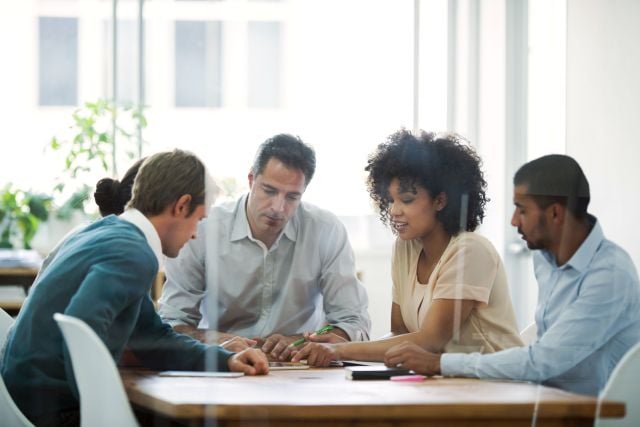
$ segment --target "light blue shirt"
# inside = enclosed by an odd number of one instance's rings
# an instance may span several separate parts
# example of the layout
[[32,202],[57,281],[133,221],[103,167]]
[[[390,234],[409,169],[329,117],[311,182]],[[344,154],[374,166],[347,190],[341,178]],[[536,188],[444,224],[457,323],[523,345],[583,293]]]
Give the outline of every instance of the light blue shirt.
[[595,395],[604,387],[613,369],[625,353],[640,340],[640,286],[636,270],[628,254],[621,248],[605,238],[601,227],[594,217],[589,217],[594,225],[587,238],[567,263],[558,267],[554,258],[548,251],[541,251],[534,254],[535,275],[539,285],[539,294],[535,317],[538,333],[536,341],[529,346],[509,349],[489,355],[471,354],[444,354],[441,359],[441,370],[443,375],[514,379],[541,383],[580,393]]
[[246,337],[266,337],[275,333],[293,335],[316,330],[327,323],[339,327],[347,333],[352,340],[368,340],[371,321],[367,312],[368,300],[365,290],[356,277],[354,255],[344,227],[335,215],[307,203],[302,202],[277,239],[269,249],[261,242],[253,238],[245,212],[246,195],[236,201],[213,207],[206,220],[199,223],[197,238],[185,245],[176,259],[166,260],[167,278],[159,304],[159,313],[165,321],[173,325],[186,324],[203,328],[208,327]]

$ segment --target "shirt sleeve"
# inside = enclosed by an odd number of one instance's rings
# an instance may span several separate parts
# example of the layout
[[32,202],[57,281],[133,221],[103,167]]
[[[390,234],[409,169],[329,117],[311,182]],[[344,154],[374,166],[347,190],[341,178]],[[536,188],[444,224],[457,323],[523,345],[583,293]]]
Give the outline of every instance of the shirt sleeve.
[[488,304],[489,299],[498,269],[498,263],[497,254],[477,240],[462,236],[454,245],[444,259],[439,271],[436,285],[433,292],[433,299],[445,299],[468,300],[476,301],[482,304]]
[[128,346],[145,366],[157,370],[189,370],[228,371],[228,359],[234,354],[216,345],[206,345],[186,335],[175,332],[172,327],[162,321],[154,309],[152,301],[147,295],[142,302],[139,318],[129,341]]
[[368,313],[368,299],[365,289],[356,277],[355,268],[355,258],[344,227],[336,218],[335,223],[321,238],[321,271],[320,284],[323,296],[324,311],[328,323],[338,327],[346,332],[352,341],[369,340],[371,322]]
[[606,265],[593,268],[582,280],[578,298],[566,308],[558,319],[542,336],[539,340],[529,346],[509,349],[492,354],[482,355],[478,353],[468,354],[443,354],[441,361],[442,375],[465,376],[483,378],[502,378],[538,382],[542,382],[558,376],[574,367],[604,345],[614,336],[629,325],[628,317],[624,315],[628,303],[637,306],[637,292],[633,289],[634,283],[631,277],[621,269]]
[[203,299],[206,294],[205,277],[205,232],[206,228],[204,220],[198,226],[198,237],[194,240],[190,240],[181,250],[177,258],[167,260],[165,266],[166,280],[159,303],[158,312],[163,320],[172,326],[183,324],[197,326],[202,318],[200,307]]
[[107,342],[108,333],[114,320],[125,308],[138,301],[140,297],[148,291],[158,268],[158,263],[151,253],[144,257],[139,251],[139,247],[134,245],[123,245],[116,254],[109,254],[105,259],[99,260],[93,264],[67,306],[64,313],[79,318],[89,325],[103,341]]
[[[158,268],[157,259],[149,252],[140,252],[139,246],[125,242],[116,253],[104,255],[103,259],[99,259],[93,264],[67,306],[63,313],[83,320],[93,330],[103,343],[109,343],[109,333],[116,317],[133,304],[137,303],[149,290]],[[77,393],[70,355],[67,348],[63,346],[64,363],[67,380],[73,392]]]

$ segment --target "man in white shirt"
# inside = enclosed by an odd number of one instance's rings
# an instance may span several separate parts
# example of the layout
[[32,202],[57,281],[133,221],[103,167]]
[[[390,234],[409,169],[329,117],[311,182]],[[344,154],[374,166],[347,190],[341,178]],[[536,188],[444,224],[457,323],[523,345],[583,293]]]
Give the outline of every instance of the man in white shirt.
[[312,148],[293,135],[281,134],[268,139],[260,147],[248,176],[250,192],[236,201],[214,207],[206,220],[199,224],[197,239],[189,242],[177,258],[166,264],[167,279],[159,305],[160,316],[178,331],[189,334],[205,342],[219,342],[236,351],[257,344],[274,358],[286,359],[291,349],[290,344],[305,332],[315,330],[326,324],[333,325],[332,337],[335,341],[350,340],[365,340],[369,338],[370,321],[367,311],[367,294],[356,277],[353,253],[344,227],[333,214],[300,200],[315,171],[315,154]]

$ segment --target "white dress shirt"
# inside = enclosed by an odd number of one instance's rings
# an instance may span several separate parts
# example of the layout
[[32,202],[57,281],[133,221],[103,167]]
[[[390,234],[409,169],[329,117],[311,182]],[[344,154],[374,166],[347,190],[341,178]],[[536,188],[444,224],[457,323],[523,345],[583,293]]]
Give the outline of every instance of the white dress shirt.
[[368,302],[366,291],[356,278],[354,256],[344,227],[335,215],[307,203],[302,202],[270,249],[252,236],[245,212],[246,195],[236,201],[213,207],[207,219],[199,224],[197,238],[185,245],[176,259],[169,259],[166,263],[167,280],[159,303],[159,313],[165,321],[173,325],[184,324],[214,329],[247,337],[266,337],[275,333],[292,335],[315,330],[327,323],[336,326],[347,332],[352,341],[369,339],[370,321],[367,311]]

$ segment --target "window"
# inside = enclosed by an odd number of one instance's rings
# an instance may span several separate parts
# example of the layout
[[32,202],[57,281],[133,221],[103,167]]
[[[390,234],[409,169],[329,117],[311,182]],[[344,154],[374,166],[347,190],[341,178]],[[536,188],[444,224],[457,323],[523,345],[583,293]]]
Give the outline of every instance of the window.
[[55,106],[77,105],[78,56],[78,24],[76,18],[47,17],[39,17],[39,104],[45,106]]
[[249,22],[248,27],[248,107],[253,108],[275,108],[280,106],[280,76],[281,52],[280,48],[281,26],[279,22]]
[[197,21],[176,21],[175,26],[175,106],[180,107],[218,107],[222,106],[221,75],[221,36],[222,23],[215,21],[211,22]]
[[[139,55],[138,42],[138,22],[133,20],[118,20],[117,27],[117,89],[116,94],[119,102],[137,102],[138,96]],[[113,66],[111,54],[104,54],[104,77],[105,81],[103,84],[105,97],[111,98],[113,94]],[[104,46],[103,51],[106,53],[111,53],[113,49],[113,23],[109,20],[104,20]]]

